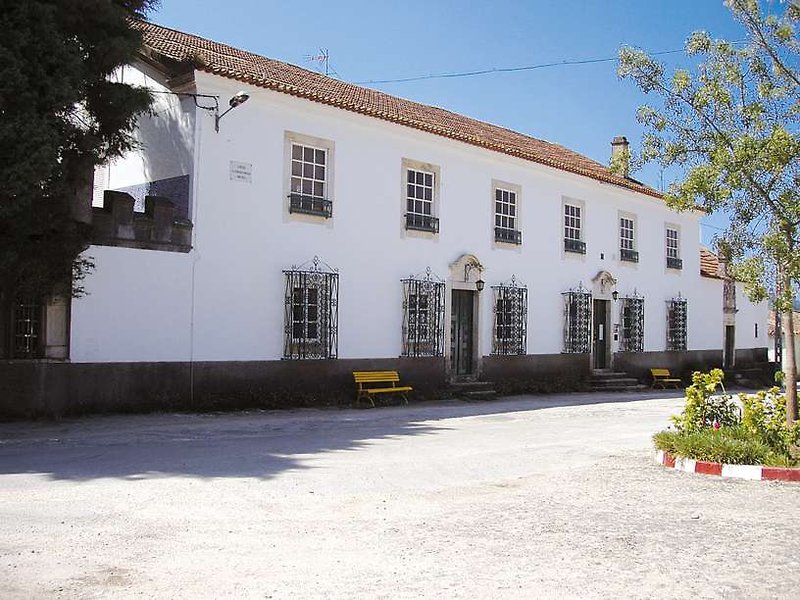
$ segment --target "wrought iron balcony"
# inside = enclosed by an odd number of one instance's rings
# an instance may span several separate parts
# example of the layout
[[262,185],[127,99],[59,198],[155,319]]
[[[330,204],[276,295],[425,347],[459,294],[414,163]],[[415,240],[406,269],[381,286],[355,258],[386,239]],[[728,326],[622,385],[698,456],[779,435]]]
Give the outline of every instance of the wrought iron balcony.
[[564,238],[564,250],[567,252],[577,253],[582,254],[586,254],[586,243],[580,240],[569,238]]
[[430,215],[411,213],[406,213],[406,229],[430,232],[435,233],[439,233],[439,219]]
[[289,195],[289,213],[295,213],[306,214],[330,218],[332,215],[332,202],[323,198],[293,193]]
[[666,262],[668,268],[675,269],[682,269],[682,259],[678,258],[667,257]]
[[513,244],[522,245],[522,232],[517,230],[497,227],[495,229],[495,241],[503,242]]
[[639,253],[634,250],[624,249],[620,249],[620,260],[628,262],[632,262],[637,263],[639,262]]

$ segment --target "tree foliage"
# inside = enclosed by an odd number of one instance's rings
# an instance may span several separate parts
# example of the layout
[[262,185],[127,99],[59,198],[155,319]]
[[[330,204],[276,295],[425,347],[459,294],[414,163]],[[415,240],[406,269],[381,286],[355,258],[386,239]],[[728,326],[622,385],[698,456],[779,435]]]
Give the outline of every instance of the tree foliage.
[[[696,32],[686,41],[686,53],[698,64],[693,70],[679,69],[668,75],[664,66],[640,50],[624,47],[619,51],[619,76],[633,81],[643,92],[660,97],[661,106],[641,106],[637,115],[645,130],[639,162],[657,161],[664,167],[678,167],[683,175],[665,193],[667,204],[678,210],[702,209],[708,212],[725,211],[731,222],[720,238],[722,251],[733,261],[736,278],[744,282],[751,300],[764,300],[770,291],[777,309],[790,318],[800,271],[800,96],[799,47],[796,30],[800,11],[790,5],[768,5],[777,12],[768,14],[757,0],[726,0],[726,6],[747,32],[747,41],[743,45],[715,39],[705,32]],[[797,415],[793,350],[786,346],[791,369],[787,376],[788,420],[795,420]],[[769,290],[771,278],[778,285]]]
[[111,74],[134,58],[141,42],[139,34],[128,27],[128,18],[142,18],[155,5],[152,0],[26,0],[22,2],[4,2],[0,15],[0,289],[7,293],[44,294],[68,291],[74,282],[74,291],[80,291],[79,281],[91,264],[78,256],[87,245],[90,225],[87,217],[91,198],[91,176],[94,167],[132,148],[131,134],[137,116],[148,109],[152,98],[146,90],[115,82]]

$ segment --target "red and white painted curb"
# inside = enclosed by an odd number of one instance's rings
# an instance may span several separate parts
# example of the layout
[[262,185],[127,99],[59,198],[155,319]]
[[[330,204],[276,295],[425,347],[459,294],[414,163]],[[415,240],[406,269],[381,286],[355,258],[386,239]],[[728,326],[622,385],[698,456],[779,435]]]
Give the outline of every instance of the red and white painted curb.
[[766,480],[800,482],[800,468],[771,467],[756,465],[738,465],[724,464],[677,457],[659,449],[656,453],[656,462],[661,465],[690,473],[720,476],[723,477],[756,480]]

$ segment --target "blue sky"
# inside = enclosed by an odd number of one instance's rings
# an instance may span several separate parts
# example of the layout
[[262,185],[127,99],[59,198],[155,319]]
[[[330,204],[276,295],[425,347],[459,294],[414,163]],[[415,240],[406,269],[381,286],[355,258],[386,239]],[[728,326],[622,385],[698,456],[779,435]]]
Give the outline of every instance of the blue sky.
[[[308,68],[319,68],[305,58],[327,47],[333,67],[343,81],[359,82],[597,58],[614,58],[621,44],[633,45],[652,52],[681,49],[690,32],[701,29],[717,37],[741,40],[742,32],[719,0],[550,0],[467,2],[451,0],[390,2],[330,1],[277,2],[266,0],[211,1],[207,0],[162,0],[162,6],[149,17],[155,22]],[[636,108],[647,101],[631,82],[618,81],[614,61],[593,64],[555,67],[520,72],[398,83],[368,83],[364,85],[420,102],[435,105],[567,146],[605,164],[609,159],[611,138],[625,134],[636,148],[642,132],[635,118]],[[651,165],[633,175],[656,189],[661,186],[659,169]],[[704,218],[703,239],[708,242],[722,222],[721,216]],[[660,57],[670,67],[689,65],[681,53]]]

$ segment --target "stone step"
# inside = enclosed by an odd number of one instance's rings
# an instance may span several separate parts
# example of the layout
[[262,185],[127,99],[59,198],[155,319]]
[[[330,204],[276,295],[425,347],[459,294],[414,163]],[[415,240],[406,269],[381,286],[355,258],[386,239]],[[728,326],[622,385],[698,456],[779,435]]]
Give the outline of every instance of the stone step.
[[592,387],[601,388],[606,388],[612,386],[634,386],[639,385],[639,381],[637,379],[629,377],[619,377],[621,378],[607,379],[590,379],[589,383]]
[[486,400],[493,399],[497,394],[493,382],[481,381],[464,381],[462,382],[454,382],[449,385],[450,390],[455,396],[465,400]]
[[476,401],[487,400],[491,400],[497,397],[497,392],[493,389],[488,390],[481,390],[471,391],[465,392],[461,394],[462,399],[467,400]]

